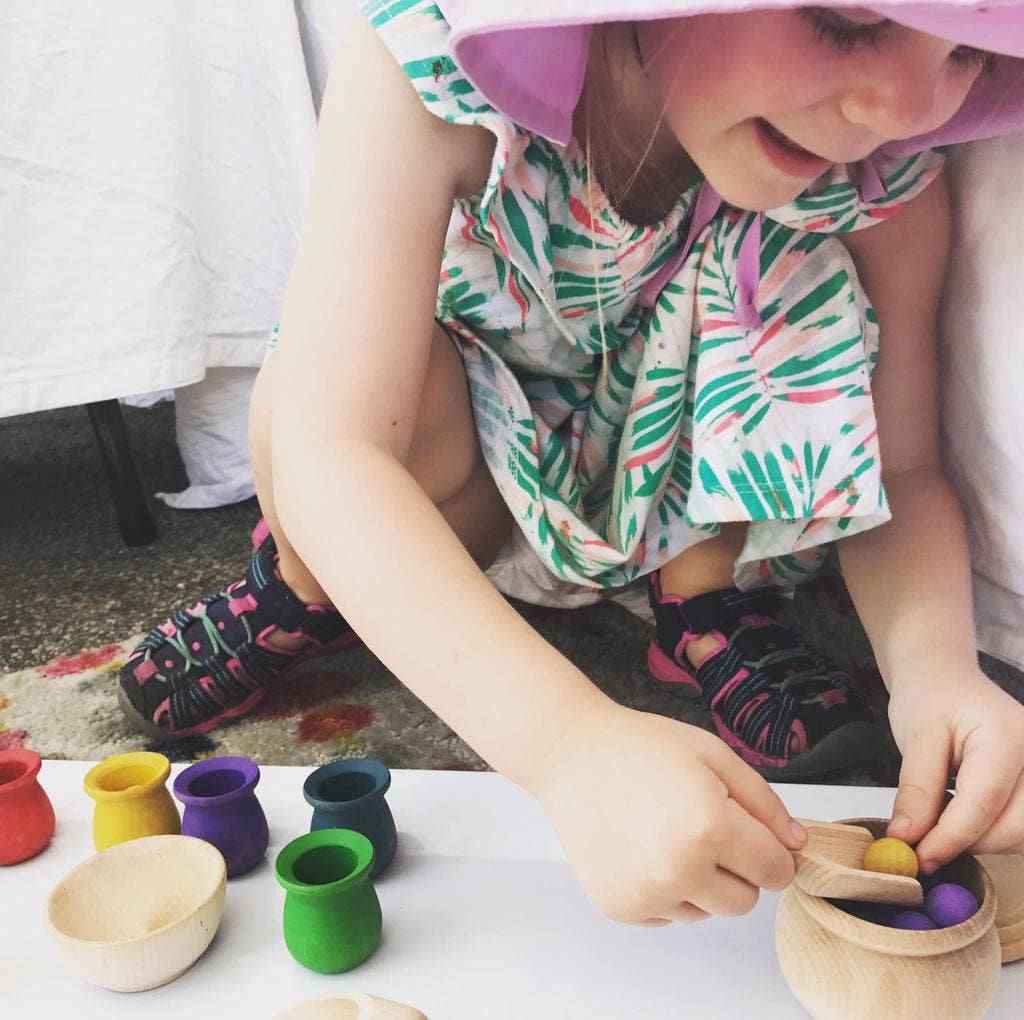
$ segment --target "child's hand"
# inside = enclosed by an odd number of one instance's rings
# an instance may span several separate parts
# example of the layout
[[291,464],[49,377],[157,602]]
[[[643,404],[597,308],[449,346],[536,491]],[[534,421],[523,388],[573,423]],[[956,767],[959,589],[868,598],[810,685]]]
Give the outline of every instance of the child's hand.
[[[917,851],[922,870],[929,873],[967,849],[980,853],[1024,851],[1024,707],[976,670],[947,678],[937,669],[928,677],[905,680],[896,685],[888,710],[893,732],[904,758],[892,821],[887,834],[911,843],[920,840]],[[943,810],[949,771],[956,773],[956,795]]]
[[766,782],[711,733],[681,722],[612,705],[602,706],[578,722],[552,753],[532,790],[554,825],[568,859],[585,893],[600,910],[615,920],[650,926],[703,919],[712,914],[741,915],[755,907],[761,889],[781,890],[791,882],[795,870],[791,850],[801,847],[807,837]]

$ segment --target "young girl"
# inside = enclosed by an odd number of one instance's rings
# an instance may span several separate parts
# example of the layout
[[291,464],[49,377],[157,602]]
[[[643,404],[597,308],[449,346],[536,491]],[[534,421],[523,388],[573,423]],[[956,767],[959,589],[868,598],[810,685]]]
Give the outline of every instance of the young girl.
[[[129,718],[164,738],[199,733],[251,709],[298,659],[360,638],[418,695],[494,766],[537,796],[586,892],[609,917],[650,925],[749,911],[762,888],[783,888],[804,835],[763,777],[809,776],[874,755],[880,735],[863,693],[776,620],[784,589],[814,572],[832,540],[891,695],[889,719],[905,759],[890,834],[915,842],[926,872],[963,850],[1024,849],[1024,709],[985,678],[975,661],[964,523],[939,470],[934,364],[937,303],[949,241],[941,145],[1006,130],[1024,122],[1024,13],[1018,8],[953,6],[805,7],[724,13],[734,1],[371,0],[339,49],[325,100],[310,207],[283,308],[279,344],[263,367],[253,398],[250,441],[263,516],[246,576],[157,627],[124,667],[120,696]],[[707,702],[720,735],[614,704],[520,619],[484,574],[505,592],[556,605],[584,604],[645,576],[657,625],[648,665],[658,682]],[[958,795],[942,810],[949,771],[958,773]]]

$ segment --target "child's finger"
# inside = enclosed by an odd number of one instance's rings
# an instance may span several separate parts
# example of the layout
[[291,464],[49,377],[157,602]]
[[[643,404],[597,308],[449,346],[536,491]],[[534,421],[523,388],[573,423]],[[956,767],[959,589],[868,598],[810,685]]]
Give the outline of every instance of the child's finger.
[[756,772],[723,744],[713,763],[714,770],[727,788],[731,798],[751,816],[768,828],[783,845],[791,850],[799,849],[805,844],[807,836],[806,831],[792,817],[782,801],[765,779]]
[[[749,813],[737,801],[729,801],[726,806],[730,838],[718,855],[719,872],[725,871],[753,887],[776,891],[786,888],[792,881],[795,869],[793,854],[781,844],[773,831]],[[702,901],[699,905],[706,908]]]
[[638,926],[657,928],[664,927],[672,923],[695,923],[708,919],[711,915],[706,911],[695,906],[689,902],[683,902],[675,908],[665,911],[663,916],[648,918],[640,922]]
[[1020,764],[1008,762],[1006,755],[1000,753],[998,748],[982,745],[966,754],[957,776],[956,795],[943,812],[934,828],[916,848],[922,870],[928,873],[977,843],[987,832],[1005,808],[1020,772]]
[[759,888],[721,867],[717,867],[713,879],[698,893],[692,895],[693,904],[713,916],[725,916],[736,917],[746,915],[757,905],[759,898]]
[[949,776],[949,749],[945,740],[913,737],[905,749],[900,773],[899,786],[894,805],[892,820],[887,830],[887,835],[911,843],[916,842],[933,827],[941,812]]

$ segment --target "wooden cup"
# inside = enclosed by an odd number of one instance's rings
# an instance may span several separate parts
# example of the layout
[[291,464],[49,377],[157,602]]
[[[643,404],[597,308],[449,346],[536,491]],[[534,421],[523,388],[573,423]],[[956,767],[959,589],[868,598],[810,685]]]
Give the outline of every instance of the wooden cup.
[[[809,895],[792,884],[780,900],[775,927],[776,949],[782,972],[798,1001],[817,1020],[877,1020],[881,1017],[897,1017],[901,1020],[970,1020],[984,1016],[995,998],[1001,967],[999,938],[995,927],[996,895],[990,877],[974,858],[964,855],[943,870],[943,879],[964,885],[978,898],[981,907],[973,917],[953,927],[929,931],[909,931],[885,927],[853,916],[826,899]],[[868,827],[877,838],[883,836],[888,822],[880,819],[854,819],[847,822]]]

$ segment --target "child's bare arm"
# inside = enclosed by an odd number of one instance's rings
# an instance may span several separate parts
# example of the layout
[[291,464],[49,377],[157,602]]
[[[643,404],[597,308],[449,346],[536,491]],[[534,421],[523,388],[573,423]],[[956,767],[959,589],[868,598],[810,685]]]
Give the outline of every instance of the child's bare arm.
[[495,766],[526,786],[553,742],[592,707],[611,703],[576,669],[522,621],[490,585],[430,501],[401,465],[410,445],[430,350],[443,241],[455,194],[473,192],[485,182],[494,140],[485,131],[449,125],[427,112],[403,73],[366,23],[360,20],[340,47],[325,97],[311,198],[282,313],[272,424],[274,499],[284,531],[310,570],[370,647],[417,694]]
[[[874,387],[885,482],[893,516],[891,523],[840,542],[843,570],[891,695],[889,716],[904,758],[891,835],[911,841],[923,839],[917,850],[927,871],[969,847],[990,852],[1024,848],[1024,709],[982,675],[977,663],[972,616],[970,562],[962,514],[942,474],[939,455],[936,337],[938,333],[937,310],[949,247],[949,197],[942,176],[893,220],[845,238],[878,315],[883,342]],[[957,773],[957,797],[943,813],[942,806],[949,771]]]
[[[802,841],[778,795],[720,741],[698,728],[617,706],[525,623],[491,586],[403,464],[429,352],[443,238],[455,195],[480,185],[482,137],[432,119],[374,36],[362,25],[340,51],[325,103],[311,205],[285,303],[275,376],[282,384],[272,410],[274,500],[283,530],[311,571],[358,632],[396,675],[497,768],[533,792],[546,811],[586,892],[602,911],[625,922],[656,923],[749,911],[761,887],[782,888],[793,876],[791,848]],[[365,109],[372,82],[373,117],[362,117],[345,106],[345,94],[359,92],[356,109]]]

